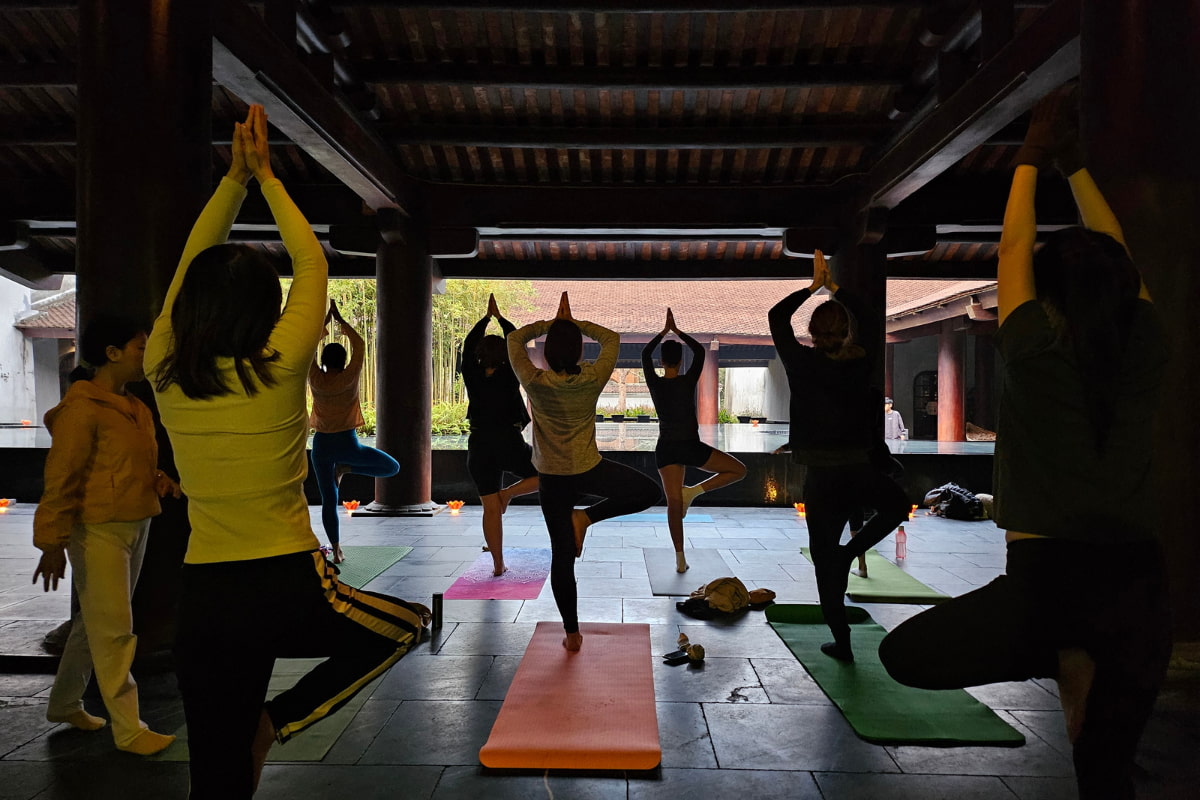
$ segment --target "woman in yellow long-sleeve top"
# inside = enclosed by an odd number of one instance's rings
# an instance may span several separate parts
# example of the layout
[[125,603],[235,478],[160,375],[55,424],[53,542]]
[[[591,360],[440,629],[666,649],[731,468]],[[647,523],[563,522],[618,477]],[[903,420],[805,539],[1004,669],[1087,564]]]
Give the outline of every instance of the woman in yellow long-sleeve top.
[[34,517],[34,543],[43,553],[33,579],[43,578],[46,590],[55,588],[65,572],[65,554],[69,551],[75,595],[79,602],[49,698],[46,719],[86,730],[99,730],[107,721],[86,712],[81,698],[94,671],[118,749],[147,756],[167,748],[176,737],[155,733],[140,720],[137,686],[130,672],[138,641],[133,633],[131,600],[143,560],[151,518],[161,512],[159,497],[170,491],[179,497],[179,487],[156,468],[157,447],[151,410],[126,390],[126,383],[143,380],[143,354],[146,343],[145,327],[126,319],[104,316],[89,322],[79,340],[79,351],[86,364],[60,404],[46,413],[45,422],[54,439],[46,462],[43,494]]
[[[264,110],[253,105],[246,123],[235,128],[232,166],[193,228],[147,347],[146,361],[164,424],[172,441],[184,491],[189,495],[192,532],[184,566],[175,660],[189,729],[192,800],[251,797],[272,740],[284,741],[335,710],[420,640],[429,611],[423,606],[343,585],[318,548],[302,486],[307,472],[305,386],[310,362],[322,334],[326,306],[327,265],[319,242],[270,169]],[[251,175],[258,180],[292,260],[294,281],[283,312],[278,276],[268,262],[251,248],[224,244]],[[264,703],[275,657],[330,657],[287,691]]]

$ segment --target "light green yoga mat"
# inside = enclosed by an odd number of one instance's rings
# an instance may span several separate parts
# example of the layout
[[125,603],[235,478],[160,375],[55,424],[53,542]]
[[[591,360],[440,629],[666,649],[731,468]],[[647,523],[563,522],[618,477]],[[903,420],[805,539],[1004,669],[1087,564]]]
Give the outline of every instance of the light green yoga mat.
[[[856,602],[897,603],[932,605],[949,600],[949,596],[936,591],[914,578],[873,549],[866,552],[868,579],[851,574],[848,579],[847,596]],[[812,555],[807,547],[802,549],[803,554],[811,561]]]
[[902,686],[890,677],[878,659],[878,647],[886,632],[862,608],[848,607],[855,661],[846,663],[827,656],[819,650],[821,644],[832,639],[818,605],[776,604],[766,608],[766,616],[772,627],[822,689],[839,708],[859,736],[867,741],[882,744],[959,745],[985,745],[1018,746],[1025,743],[1023,735],[996,715],[992,710],[962,690],[923,690]]
[[[374,691],[383,676],[381,675],[363,688],[339,710],[304,730],[285,744],[274,743],[268,755],[268,762],[308,762],[321,761]],[[289,688],[325,659],[277,659],[268,688],[268,699]],[[175,762],[190,761],[187,727],[183,726],[175,732],[177,740],[158,756],[151,757],[158,760]]]
[[340,571],[339,576],[340,581],[356,588],[362,588],[369,582],[412,551],[411,546],[343,546],[345,559],[338,567]]

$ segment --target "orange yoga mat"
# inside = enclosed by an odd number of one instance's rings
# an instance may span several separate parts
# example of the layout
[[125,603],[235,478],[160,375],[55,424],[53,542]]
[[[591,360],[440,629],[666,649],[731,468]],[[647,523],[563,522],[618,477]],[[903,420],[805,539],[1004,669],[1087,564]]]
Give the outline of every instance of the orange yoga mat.
[[480,761],[485,767],[519,769],[648,770],[660,765],[661,753],[655,703],[649,628],[648,624],[582,623],[583,647],[579,652],[569,653],[561,646],[564,636],[561,622],[540,621],[515,675],[486,744],[480,749]]

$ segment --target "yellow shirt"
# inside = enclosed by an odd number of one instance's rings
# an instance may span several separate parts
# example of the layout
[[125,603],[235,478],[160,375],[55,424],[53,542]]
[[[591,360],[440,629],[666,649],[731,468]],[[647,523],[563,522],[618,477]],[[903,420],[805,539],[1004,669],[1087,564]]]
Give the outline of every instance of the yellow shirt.
[[[274,386],[260,385],[257,395],[244,395],[231,358],[217,360],[233,393],[203,400],[189,399],[175,383],[156,395],[162,421],[170,436],[184,493],[188,496],[192,530],[185,563],[203,563],[257,559],[316,549],[319,545],[311,526],[303,485],[307,472],[305,387],[309,365],[323,332],[328,266],[319,241],[278,180],[270,180],[261,187],[293,263],[294,280],[283,312],[269,339],[268,348],[280,355],[268,368],[277,381]],[[247,191],[238,183],[225,177],[195,224],[146,348],[145,364],[152,381],[172,342],[170,311],[192,259],[209,246],[224,243]]]

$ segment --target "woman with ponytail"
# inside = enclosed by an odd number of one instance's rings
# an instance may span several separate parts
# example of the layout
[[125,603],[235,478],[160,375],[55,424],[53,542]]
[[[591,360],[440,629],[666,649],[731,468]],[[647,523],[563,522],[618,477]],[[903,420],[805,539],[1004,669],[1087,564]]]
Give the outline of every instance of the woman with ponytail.
[[[872,457],[882,442],[879,392],[869,386],[872,370],[882,342],[882,333],[871,324],[855,294],[835,284],[822,251],[815,253],[813,284],[784,298],[769,311],[770,330],[778,353],[787,373],[791,391],[790,414],[792,460],[806,467],[802,493],[822,612],[835,640],[820,646],[825,654],[843,661],[854,661],[844,603],[851,563],[881,540],[906,518],[909,507],[904,491],[874,463]],[[809,321],[810,348],[796,339],[790,318],[811,296],[824,287],[834,298],[816,307]],[[876,509],[876,513],[845,546],[840,544],[841,533],[852,516],[860,514],[863,506]],[[853,322],[860,324],[857,338],[853,334]]]
[[[1079,156],[1075,107],[1052,96],[1037,106],[1014,173],[1001,236],[998,273],[998,348],[1004,362],[993,479],[996,524],[1007,531],[1007,572],[988,585],[916,616],[887,636],[880,646],[880,658],[894,678],[908,685],[936,690],[1042,677],[1057,679],[1081,798],[1134,798],[1134,756],[1166,669],[1171,649],[1162,554],[1156,537],[1151,466],[1154,411],[1166,361],[1166,341],[1149,294],[1126,249],[1121,227]],[[1035,194],[1038,178],[1054,161],[1067,177],[1084,225],[1053,232],[1036,254]]]

